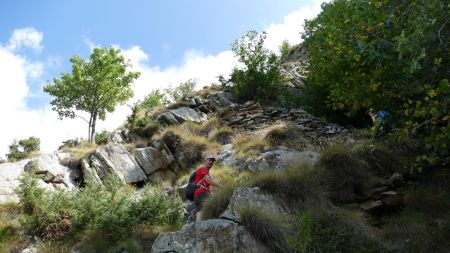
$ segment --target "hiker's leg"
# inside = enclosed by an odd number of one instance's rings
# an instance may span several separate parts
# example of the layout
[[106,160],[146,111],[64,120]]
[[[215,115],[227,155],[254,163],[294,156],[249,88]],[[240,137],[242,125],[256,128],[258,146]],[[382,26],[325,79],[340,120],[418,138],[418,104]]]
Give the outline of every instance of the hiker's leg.
[[201,221],[203,217],[203,212],[202,211],[198,211],[196,214],[196,221]]
[[204,200],[207,198],[209,194],[206,192],[202,192],[195,198],[195,202],[197,210],[196,217],[196,221],[201,221],[203,218],[203,213],[202,208]]

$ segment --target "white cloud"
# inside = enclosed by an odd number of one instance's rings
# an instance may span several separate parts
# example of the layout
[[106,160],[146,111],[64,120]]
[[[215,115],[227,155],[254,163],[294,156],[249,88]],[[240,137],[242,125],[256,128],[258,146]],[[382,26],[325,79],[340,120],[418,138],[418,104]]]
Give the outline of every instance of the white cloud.
[[[80,118],[59,120],[57,114],[51,110],[50,106],[38,110],[26,108],[25,99],[30,93],[27,81],[31,78],[39,78],[46,67],[57,67],[60,63],[60,58],[46,58],[47,64],[32,63],[17,53],[16,49],[25,46],[38,51],[42,49],[41,41],[44,35],[33,28],[16,29],[5,47],[0,46],[0,114],[2,118],[2,131],[0,131],[0,157],[7,153],[7,149],[14,139],[22,139],[34,136],[41,139],[41,151],[46,152],[52,152],[65,140],[87,136],[88,128],[86,123]],[[141,72],[141,76],[133,85],[135,95],[127,104],[132,104],[138,100],[142,100],[151,90],[164,88],[170,85],[175,86],[191,78],[198,80],[198,88],[216,82],[219,74],[228,75],[236,61],[231,51],[224,51],[214,55],[207,55],[199,50],[186,50],[182,63],[164,69],[150,62],[150,56],[138,46],[129,48],[122,48],[122,52],[132,65],[132,70]],[[278,51],[278,47],[285,38],[292,44],[300,42],[300,33],[304,18],[311,18],[319,12],[322,1],[316,1],[312,7],[304,7],[286,16],[282,24],[272,24],[266,29],[268,33],[267,46],[273,50]],[[110,131],[119,127],[130,113],[130,109],[127,105],[117,106],[115,113],[107,115],[106,120],[98,122],[97,129],[99,131],[106,129]],[[98,46],[87,38],[83,41],[91,49]]]
[[25,28],[15,29],[13,32],[12,36],[10,37],[8,45],[6,46],[8,50],[12,50],[11,51],[19,49],[23,47],[27,47],[32,49],[38,52],[42,51],[43,47],[41,44],[43,37],[43,33],[36,30],[35,28],[31,27],[27,27]]
[[297,10],[285,16],[282,24],[272,24],[265,30],[267,33],[267,37],[265,42],[265,46],[269,49],[275,52],[279,52],[279,46],[281,45],[282,41],[286,40],[292,45],[296,45],[302,41],[301,37],[301,33],[304,31],[303,27],[305,19],[311,19],[315,17],[320,12],[322,3],[328,2],[331,0],[315,0],[313,4],[308,6],[304,6]]

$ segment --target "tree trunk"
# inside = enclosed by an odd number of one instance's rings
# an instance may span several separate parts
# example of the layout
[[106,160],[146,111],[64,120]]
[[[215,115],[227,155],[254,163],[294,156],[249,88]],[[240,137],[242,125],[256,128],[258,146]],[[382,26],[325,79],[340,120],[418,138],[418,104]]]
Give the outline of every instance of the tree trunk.
[[97,113],[94,113],[92,117],[91,133],[91,143],[94,144],[95,144],[95,131],[96,125]]

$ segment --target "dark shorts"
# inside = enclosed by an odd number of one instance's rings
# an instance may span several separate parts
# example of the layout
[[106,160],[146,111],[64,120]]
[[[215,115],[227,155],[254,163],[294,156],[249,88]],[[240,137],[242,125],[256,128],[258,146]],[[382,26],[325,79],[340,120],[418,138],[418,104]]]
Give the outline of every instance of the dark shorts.
[[204,201],[209,195],[209,193],[207,192],[200,192],[194,199],[197,211],[197,212],[201,211],[202,205]]

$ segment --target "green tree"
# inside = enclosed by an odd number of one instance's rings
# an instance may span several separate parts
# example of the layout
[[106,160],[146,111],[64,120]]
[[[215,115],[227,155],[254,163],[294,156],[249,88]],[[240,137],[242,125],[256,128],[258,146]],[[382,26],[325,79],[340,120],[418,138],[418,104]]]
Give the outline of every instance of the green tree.
[[282,77],[280,71],[280,58],[274,53],[264,47],[264,42],[266,38],[266,32],[258,33],[254,31],[250,31],[232,44],[232,50],[237,57],[239,61],[245,65],[243,68],[234,67],[230,79],[233,84],[232,91],[237,98],[241,101],[256,99],[254,100],[269,101],[276,97],[279,93],[279,85],[282,80]]
[[170,101],[179,101],[194,90],[197,83],[197,81],[193,79],[190,79],[186,81],[181,83],[177,86],[175,88],[169,87],[165,89],[164,88],[164,92],[168,98],[168,99],[165,100],[165,103],[168,103]]
[[[138,72],[127,72],[128,65],[125,61],[124,57],[120,54],[120,49],[108,48],[95,48],[89,59],[85,60],[77,56],[72,57],[70,61],[72,64],[72,73],[62,73],[61,78],[54,78],[53,81],[44,87],[44,92],[56,97],[51,101],[52,109],[58,112],[60,118],[68,117],[70,118],[81,117],[89,124],[88,139],[91,143],[95,143],[95,133],[97,118],[104,120],[107,112],[113,112],[117,104],[122,104],[134,95],[130,84],[141,74]],[[75,111],[83,111],[89,113],[89,120],[77,115]]]
[[288,40],[283,40],[281,45],[279,46],[280,58],[282,59],[288,55],[292,48],[292,47],[289,42]]
[[139,105],[141,107],[147,112],[153,109],[154,108],[167,103],[167,102],[165,98],[165,94],[159,90],[152,90],[144,99]]
[[304,41],[309,53],[309,62],[307,82],[307,94],[309,102],[315,112],[326,116],[340,118],[352,117],[369,108],[382,109],[391,112],[401,137],[415,137],[425,144],[429,155],[420,158],[432,163],[441,160],[449,161],[450,125],[449,107],[450,99],[449,73],[450,55],[450,6],[439,0],[420,1],[416,0],[376,0],[372,1],[358,0],[337,0],[322,6],[322,11],[316,18],[305,23]]

